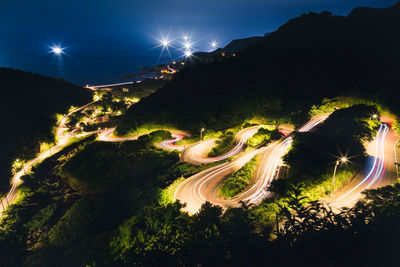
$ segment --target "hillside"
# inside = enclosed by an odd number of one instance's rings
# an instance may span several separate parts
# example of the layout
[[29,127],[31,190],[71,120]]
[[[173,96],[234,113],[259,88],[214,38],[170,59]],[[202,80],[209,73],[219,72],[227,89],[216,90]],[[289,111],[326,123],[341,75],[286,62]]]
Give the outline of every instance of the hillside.
[[[163,88],[133,104],[125,116],[125,97],[97,92],[100,99],[94,107],[70,118],[72,126],[97,113],[111,115],[118,112],[122,116],[94,128],[106,129],[100,136],[111,132],[114,123],[120,123],[117,130],[119,134],[165,125],[190,130],[193,136],[183,140],[177,150],[168,150],[180,137],[168,131],[159,130],[129,141],[92,135],[72,143],[33,167],[32,171],[21,177],[22,183],[18,189],[18,200],[8,208],[0,222],[0,266],[67,266],[206,266],[299,266],[396,266],[399,235],[400,183],[364,191],[365,197],[352,207],[336,213],[327,205],[332,203],[328,197],[338,200],[356,187],[336,196],[337,189],[363,180],[366,189],[389,182],[385,170],[392,163],[387,155],[387,143],[392,157],[395,137],[385,142],[388,126],[380,122],[381,105],[400,114],[398,102],[400,61],[399,44],[400,8],[399,4],[387,9],[358,8],[346,17],[333,15],[328,12],[307,14],[291,20],[276,31],[249,45],[236,56],[222,56],[214,62],[186,64]],[[0,69],[3,94],[1,105],[3,123],[2,142],[3,171],[9,171],[12,159],[36,153],[39,141],[52,140],[51,127],[55,125],[54,113],[64,113],[72,105],[81,105],[90,101],[90,92],[66,82],[8,69]],[[193,147],[183,152],[181,147],[208,137],[219,138],[210,153],[197,166],[185,161],[185,154],[197,153]],[[227,150],[241,152],[249,130],[241,131],[254,123],[240,124],[255,116],[264,117],[250,128],[255,135],[247,142],[253,147],[228,159],[222,154]],[[297,123],[304,121],[309,114],[319,115],[293,134],[283,138],[292,128],[291,124],[281,128],[274,127],[275,121]],[[375,154],[366,157],[364,144],[376,135]],[[194,215],[183,210],[196,200],[206,201]],[[179,197],[179,190],[190,187],[187,199]],[[222,206],[222,200],[229,201],[237,207]],[[8,184],[9,176],[4,175],[4,188]],[[382,183],[372,184],[373,180],[382,178]],[[233,147],[234,137],[240,131],[236,143]],[[365,251],[374,251],[363,258]],[[323,105],[309,107],[322,101]],[[362,174],[365,165],[367,177]],[[283,156],[285,167],[279,159]]]
[[219,48],[213,51],[209,52],[198,52],[194,53],[192,59],[188,61],[185,62],[190,64],[189,65],[201,63],[206,63],[214,61],[217,58],[221,59],[219,55],[223,52],[230,54],[237,53],[241,51],[251,44],[263,39],[265,37],[258,36],[254,36],[256,37],[251,37],[233,40],[223,48]]
[[174,79],[161,90],[138,103],[128,113],[124,121],[117,129],[120,135],[136,129],[145,123],[172,124],[180,128],[197,131],[201,127],[220,129],[240,123],[256,115],[296,122],[304,119],[303,113],[308,110],[310,105],[318,103],[325,97],[332,97],[345,94],[359,95],[383,102],[399,113],[395,96],[398,92],[400,63],[400,37],[397,32],[400,25],[400,3],[392,7],[384,9],[358,8],[346,17],[333,15],[328,12],[305,14],[288,22],[273,33],[250,45],[239,53],[237,57],[218,62],[194,65],[181,71]]
[[241,39],[237,39],[232,41],[227,45],[223,48],[224,51],[230,53],[238,52],[244,49],[249,45],[255,42],[262,40],[265,37],[258,36],[254,36],[256,37],[250,37]]
[[55,113],[65,114],[71,105],[78,106],[90,102],[91,98],[91,93],[86,90],[67,82],[34,74],[12,69],[0,68],[0,88],[2,96],[0,99],[0,119],[3,125],[1,133],[0,144],[1,148],[0,157],[0,192],[8,190],[12,163],[16,158],[31,157],[39,151],[39,142],[52,141],[53,137],[52,131],[52,127],[56,125]]

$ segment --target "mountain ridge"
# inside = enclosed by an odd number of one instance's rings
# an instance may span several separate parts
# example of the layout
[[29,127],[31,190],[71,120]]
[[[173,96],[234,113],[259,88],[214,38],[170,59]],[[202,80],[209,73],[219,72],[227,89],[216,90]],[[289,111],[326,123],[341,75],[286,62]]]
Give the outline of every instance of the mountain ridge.
[[[344,94],[354,94],[374,98],[378,96],[381,101],[389,103],[394,101],[392,96],[397,94],[399,79],[397,74],[400,70],[400,38],[397,33],[400,23],[400,10],[397,5],[384,9],[356,9],[346,17],[333,15],[326,11],[319,14],[311,12],[290,20],[273,33],[249,45],[234,57],[223,61],[204,64],[199,63],[185,69],[176,75],[173,80],[155,94],[143,99],[129,110],[124,120],[117,128],[118,133],[123,134],[136,129],[145,123],[161,124],[170,123],[179,128],[193,130],[203,126],[215,129],[222,129],[240,123],[255,116],[265,116],[274,119],[283,115],[288,120],[294,121],[294,115],[300,111],[304,113],[312,105],[317,104],[325,97],[333,97]],[[392,102],[391,107],[397,108]]]

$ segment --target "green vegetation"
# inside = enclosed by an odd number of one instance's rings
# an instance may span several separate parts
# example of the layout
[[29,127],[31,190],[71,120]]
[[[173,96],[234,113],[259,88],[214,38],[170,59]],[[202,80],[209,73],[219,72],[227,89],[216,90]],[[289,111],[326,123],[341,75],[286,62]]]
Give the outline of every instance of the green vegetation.
[[223,266],[227,265],[239,266],[245,264],[245,260],[241,252],[245,251],[249,260],[257,252],[264,250],[267,246],[262,241],[261,237],[254,233],[255,229],[245,210],[239,209],[229,210],[223,214],[221,207],[213,207],[207,202],[199,212],[193,216],[180,212],[181,206],[178,202],[164,207],[154,207],[145,209],[143,213],[128,220],[120,227],[117,236],[111,241],[111,250],[119,265],[161,266]]
[[10,69],[0,68],[0,75],[2,94],[0,101],[0,118],[6,130],[1,131],[0,142],[0,192],[6,192],[9,188],[9,182],[12,175],[12,167],[13,163],[17,158],[21,161],[32,159],[40,150],[40,144],[45,142],[50,143],[54,142],[54,136],[51,128],[57,123],[56,113],[65,113],[71,105],[82,105],[91,101],[91,93],[87,90],[64,81],[46,77],[35,74]]
[[222,136],[220,136],[220,140],[216,140],[216,146],[212,148],[210,152],[208,154],[209,157],[213,157],[224,154],[225,153],[231,150],[234,143],[235,137],[237,133],[241,130],[241,126],[236,126],[238,127],[231,128],[224,131]]
[[[55,261],[61,266],[71,266],[92,265],[95,260],[103,263],[112,261],[107,246],[113,235],[114,229],[125,220],[137,213],[147,205],[158,205],[163,198],[161,188],[165,188],[177,178],[198,171],[195,167],[189,170],[190,166],[180,163],[176,154],[156,149],[152,144],[161,137],[168,137],[169,133],[158,132],[141,138],[137,141],[115,144],[94,142],[95,136],[90,137],[72,144],[57,154],[45,160],[33,169],[29,175],[23,177],[24,182],[20,189],[20,200],[9,208],[6,216],[0,224],[0,258],[10,266],[30,265],[53,266]],[[76,168],[81,171],[74,184],[64,178],[66,169],[75,175]],[[114,171],[112,164],[133,165],[129,168],[125,166],[118,171]],[[129,161],[118,162],[123,153]],[[101,168],[89,168],[97,163]],[[90,179],[94,174],[97,180]],[[60,258],[64,259],[61,263]]]
[[260,128],[256,134],[250,138],[248,139],[247,143],[249,147],[256,147],[260,145],[268,143],[271,140],[276,140],[280,138],[281,136],[278,130],[277,129],[273,130],[271,130],[264,128]]
[[225,197],[232,197],[236,195],[245,189],[250,183],[253,177],[253,174],[257,167],[257,165],[258,157],[256,156],[252,158],[252,159],[236,172],[234,173],[228,178],[224,181],[223,185],[220,189],[220,195],[224,196]]
[[159,204],[162,205],[166,206],[166,205],[174,203],[174,198],[173,200],[174,193],[180,183],[186,179],[182,176],[174,181],[173,183],[166,188],[161,190]]
[[83,194],[91,193],[92,194],[104,193],[118,189],[121,185],[134,177],[144,179],[148,176],[154,176],[154,172],[158,172],[158,170],[167,168],[177,162],[179,157],[174,153],[169,153],[160,149],[155,149],[151,144],[171,137],[168,132],[159,131],[149,135],[140,137],[137,142],[110,143],[106,142],[97,142],[90,144],[80,151],[65,164],[62,169],[63,174],[69,182],[72,188]]
[[341,96],[340,97],[336,97],[331,99],[324,98],[321,103],[320,105],[313,105],[309,113],[312,116],[314,116],[322,114],[331,113],[337,110],[350,107],[354,105],[363,104],[370,105],[374,105],[375,103],[374,102],[370,100],[366,100],[359,97],[354,97],[346,96],[348,97]]
[[338,169],[337,183],[336,188],[350,178],[364,159],[364,148],[363,143],[372,139],[379,124],[378,120],[371,118],[371,114],[377,114],[377,107],[361,104],[335,111],[322,125],[317,127],[313,132],[307,133],[296,133],[294,137],[292,148],[284,158],[285,162],[290,166],[288,179],[275,180],[273,188],[277,193],[284,194],[290,188],[290,184],[296,185],[301,183],[305,184],[308,193],[313,200],[320,198],[332,191],[331,179],[334,166],[340,157],[345,156],[349,158],[349,163],[341,163]]
[[75,129],[78,125],[80,128],[80,132],[88,132],[96,130],[100,127],[102,128],[113,127],[117,122],[119,118],[122,114],[126,113],[126,110],[134,103],[124,98],[120,98],[113,94],[109,92],[96,92],[93,97],[96,102],[88,106],[82,110],[74,113],[69,116],[66,126],[69,127],[70,131]]
[[119,96],[125,96],[129,98],[134,98],[141,99],[150,95],[157,91],[159,88],[163,87],[166,83],[166,81],[162,79],[147,79],[139,83],[136,83],[132,85],[128,85],[122,86],[129,89],[129,92],[125,93],[118,90],[113,90],[113,93]]
[[[192,166],[186,163],[179,163],[176,154],[156,149],[152,144],[163,132],[150,135],[135,141],[118,144],[118,150],[112,143],[93,149],[98,145],[103,143],[94,142],[94,136],[85,139],[73,144],[34,167],[31,173],[23,177],[24,182],[20,189],[20,200],[9,208],[5,217],[0,223],[0,257],[6,266],[54,266],[55,261],[60,266],[79,266],[103,264],[120,265],[110,253],[115,250],[109,248],[108,244],[116,238],[115,233],[125,221],[152,215],[151,210],[171,210],[171,194],[182,178],[176,179],[176,177],[189,176],[208,167]],[[74,173],[74,167],[81,168],[80,174],[95,174],[99,185],[92,188],[93,181],[85,176],[79,176],[75,185],[63,178],[66,169]],[[129,168],[125,167],[118,172],[108,172],[115,163],[123,152],[135,167]],[[90,170],[86,165],[93,165],[96,161],[103,168]],[[106,181],[107,177],[120,185],[115,186]],[[161,229],[163,223],[156,223],[154,230]],[[175,210],[174,216],[181,206],[174,204]],[[222,214],[217,208],[216,219]],[[90,154],[89,158],[83,158],[84,154]],[[128,164],[125,161],[117,164]],[[138,255],[139,258],[148,256]],[[137,158],[140,162],[136,163]]]
[[186,137],[180,140],[175,143],[177,145],[190,145],[195,143],[199,141],[199,137],[189,136],[191,137]]
[[148,124],[141,125],[141,127],[123,134],[121,134],[121,132],[116,129],[115,134],[118,136],[124,136],[141,135],[150,133],[154,131],[163,130],[177,130],[171,125],[164,124],[160,124],[146,123]]
[[[19,202],[11,207],[5,218],[0,224],[0,254],[3,264],[10,266],[54,266],[55,261],[59,266],[144,266],[208,266],[216,264],[220,266],[240,266],[265,262],[281,266],[305,265],[312,261],[321,267],[327,259],[342,265],[342,256],[350,257],[354,250],[362,252],[366,247],[376,249],[397,247],[389,243],[400,222],[396,210],[399,203],[400,185],[367,192],[367,200],[358,204],[355,208],[336,215],[317,202],[310,202],[301,186],[293,186],[278,201],[266,200],[260,206],[229,209],[223,214],[221,208],[205,204],[199,212],[193,216],[181,212],[182,204],[170,202],[172,190],[183,179],[176,173],[190,172],[184,163],[178,163],[167,170],[159,169],[155,174],[142,177],[133,177],[112,192],[99,195],[83,195],[71,189],[64,179],[58,174],[64,163],[92,146],[93,137],[74,144],[40,164],[29,176],[25,176],[21,191],[23,196]],[[269,223],[275,219],[277,214],[283,222],[278,235]],[[146,146],[144,139],[128,143],[139,143],[129,151],[136,153],[141,151],[141,145]],[[305,253],[305,247],[319,252],[314,255]],[[327,252],[325,248],[336,249],[339,254]],[[368,260],[378,263],[382,258],[369,258]],[[286,255],[296,255],[296,262]],[[381,240],[378,245],[375,240]]]
[[[398,116],[400,112],[398,103],[400,56],[398,52],[400,16],[400,3],[389,9],[356,9],[346,17],[334,16],[328,12],[307,14],[290,21],[271,34],[243,49],[236,57],[207,64],[196,64],[181,71],[159,91],[144,98],[127,112],[117,129],[117,134],[147,133],[163,129],[186,129],[197,134],[200,128],[213,128],[217,133],[256,118],[278,125],[286,121],[298,125],[312,115],[334,111],[328,120],[312,132],[295,134],[292,150],[284,157],[290,168],[288,177],[273,183],[276,199],[266,199],[259,205],[222,210],[207,203],[193,217],[182,211],[183,204],[170,202],[173,190],[183,178],[215,165],[193,166],[179,161],[177,153],[159,150],[152,144],[170,136],[162,131],[144,136],[135,141],[116,144],[95,142],[93,137],[78,141],[34,167],[23,179],[18,202],[10,207],[0,225],[0,263],[6,266],[256,266],[268,264],[276,266],[392,266],[397,262],[400,195],[400,184],[365,192],[366,198],[354,207],[335,214],[324,204],[312,200],[322,197],[331,191],[331,173],[338,156],[349,156],[350,163],[338,166],[336,187],[346,182],[364,159],[363,142],[371,139],[379,122],[370,116],[385,109]],[[7,145],[21,148],[21,162],[39,149],[38,141],[51,143],[53,120],[46,120],[48,114],[64,113],[68,105],[80,106],[74,99],[83,100],[77,88],[63,82],[63,86],[48,78],[44,88],[71,89],[70,94],[64,94],[64,90],[49,90],[43,95],[34,92],[44,84],[36,83],[39,76],[31,75],[24,86],[28,89],[21,100],[14,94],[26,91],[12,86],[20,78],[8,73],[3,78],[10,86],[4,102],[16,99],[14,103],[5,103],[5,125],[19,134],[5,136]],[[225,132],[215,154],[223,153],[232,146],[234,133]],[[18,153],[6,149],[1,156],[10,161],[5,165],[9,171]],[[114,95],[100,112],[109,113]],[[247,169],[242,171],[243,177],[252,177]],[[271,223],[276,219],[281,220],[277,228]],[[15,105],[22,108],[10,115]],[[379,108],[367,104],[375,103]]]
[[[288,253],[293,257],[286,262],[287,266],[293,265],[308,266],[323,266],[327,261],[332,266],[389,266],[397,261],[396,251],[399,234],[397,230],[400,219],[398,208],[400,204],[400,184],[373,190],[364,191],[365,199],[356,204],[354,208],[334,214],[325,204],[317,202],[308,203],[307,199],[304,199],[301,190],[292,195],[288,207],[281,210],[281,216],[286,220],[276,242],[284,247],[290,247]],[[364,254],[367,249],[374,252],[367,257],[357,257]],[[347,262],[342,263],[345,257]]]
[[212,129],[205,129],[205,131],[203,133],[203,140],[205,140],[211,138],[219,138],[225,134],[221,131],[216,131]]

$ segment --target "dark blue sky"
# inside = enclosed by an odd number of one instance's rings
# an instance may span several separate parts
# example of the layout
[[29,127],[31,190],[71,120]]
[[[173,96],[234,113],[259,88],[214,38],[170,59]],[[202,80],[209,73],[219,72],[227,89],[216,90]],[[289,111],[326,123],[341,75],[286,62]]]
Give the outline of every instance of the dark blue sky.
[[[119,74],[135,71],[139,65],[155,64],[159,62],[160,48],[151,49],[157,45],[156,39],[169,33],[170,39],[181,39],[184,33],[191,36],[197,50],[208,50],[210,41],[215,38],[222,47],[233,39],[263,34],[274,30],[289,19],[305,12],[329,10],[336,14],[346,15],[356,6],[388,7],[398,0],[234,0],[98,0],[0,0],[0,66],[17,68],[52,76],[61,76],[80,84],[87,81],[92,83],[118,80]],[[51,44],[59,44],[66,47],[66,54],[59,58],[47,53]]]

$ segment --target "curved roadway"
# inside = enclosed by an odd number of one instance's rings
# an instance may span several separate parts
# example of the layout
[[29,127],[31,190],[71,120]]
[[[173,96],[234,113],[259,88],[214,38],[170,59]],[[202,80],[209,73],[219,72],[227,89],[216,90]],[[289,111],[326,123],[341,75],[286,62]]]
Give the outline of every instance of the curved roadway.
[[[282,165],[282,157],[287,151],[293,140],[290,135],[265,147],[264,147],[247,152],[231,162],[225,163],[211,169],[206,170],[184,180],[177,188],[174,194],[174,200],[179,200],[186,204],[185,210],[191,213],[195,213],[200,209],[201,205],[207,201],[224,208],[231,207],[236,207],[241,205],[241,200],[248,204],[251,203],[257,204],[270,194],[267,190],[271,182],[276,176],[278,168]],[[248,186],[243,192],[232,198],[222,198],[218,193],[221,185],[228,175],[238,170],[257,154],[263,154],[262,159],[259,165],[256,176],[253,183]],[[302,133],[310,130],[325,120],[329,115],[322,115],[314,118],[298,129]]]
[[227,152],[222,155],[214,157],[208,157],[204,156],[215,146],[216,139],[214,138],[199,142],[189,147],[183,151],[182,155],[182,159],[187,162],[196,165],[200,165],[212,163],[220,161],[236,155],[243,151],[246,145],[247,140],[257,133],[260,126],[254,126],[243,129],[236,134],[234,141],[235,145],[231,150]]
[[98,101],[94,101],[72,111],[63,117],[57,127],[56,134],[58,141],[56,145],[45,151],[39,154],[36,158],[31,160],[24,164],[22,169],[15,174],[10,181],[11,185],[11,190],[7,193],[6,197],[1,199],[0,212],[0,218],[2,213],[6,209],[8,205],[13,204],[17,197],[17,187],[22,184],[21,177],[31,170],[34,165],[51,156],[61,151],[68,142],[72,136],[76,136],[78,137],[94,133],[94,132],[82,134],[83,135],[74,135],[75,130],[70,133],[65,134],[65,125],[70,115],[81,110]]
[[[283,165],[282,158],[293,141],[292,136],[285,132],[285,137],[278,141],[266,146],[246,152],[234,160],[203,171],[185,180],[179,185],[174,193],[174,200],[179,200],[187,205],[185,209],[193,214],[207,201],[225,208],[239,206],[241,202],[257,204],[270,195],[267,190],[271,183],[276,177],[279,171],[279,167]],[[376,138],[369,144],[367,151],[372,157],[372,163],[367,172],[358,174],[349,184],[338,191],[331,197],[330,204],[338,208],[351,205],[360,198],[363,189],[374,188],[392,183],[398,179],[398,171],[395,166],[396,158],[396,145],[398,138],[394,131],[389,128],[387,124],[381,124]],[[183,150],[182,160],[198,165],[216,162],[236,155],[243,151],[248,139],[258,131],[259,126],[253,126],[240,131],[235,138],[235,145],[228,153],[215,157],[207,157],[203,156],[215,145],[215,139],[211,139],[198,143],[187,148],[174,144],[189,134],[179,131],[170,131],[174,140],[166,140],[157,145],[168,150]],[[137,140],[141,135],[126,137],[116,137],[112,135],[115,128],[90,132],[82,135],[74,135],[75,130],[70,133],[65,134],[65,125],[70,115],[96,102],[93,101],[67,114],[59,123],[56,134],[59,142],[50,149],[41,153],[34,159],[24,164],[23,169],[16,173],[11,180],[12,186],[5,199],[1,199],[0,215],[7,206],[16,200],[16,188],[22,183],[21,176],[30,171],[33,165],[58,152],[62,149],[72,136],[81,136],[100,132],[99,141],[117,142]],[[255,179],[244,191],[232,198],[226,198],[219,196],[219,189],[228,175],[238,170],[257,154],[261,153],[262,157],[257,169]],[[325,114],[315,117],[296,131],[303,132],[308,131],[325,120],[329,115]]]
[[339,209],[343,207],[352,207],[362,196],[361,192],[366,189],[372,189],[391,184],[398,180],[398,171],[395,164],[396,160],[396,146],[398,139],[397,135],[386,123],[382,123],[379,127],[377,135],[372,142],[368,144],[366,150],[369,157],[368,163],[365,169],[358,173],[349,183],[333,194],[328,200],[329,205],[335,208]]

